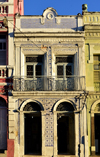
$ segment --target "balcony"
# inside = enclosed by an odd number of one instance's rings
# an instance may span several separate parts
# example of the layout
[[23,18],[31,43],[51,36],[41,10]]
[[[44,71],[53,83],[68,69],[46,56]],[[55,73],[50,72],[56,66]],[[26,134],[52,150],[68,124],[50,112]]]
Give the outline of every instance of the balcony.
[[11,2],[6,1],[8,0],[1,0],[0,3],[0,13],[3,14],[8,14],[6,13],[12,14],[13,4],[14,6],[13,1]]
[[0,6],[0,13],[6,13],[4,14],[8,13],[8,6]]
[[75,91],[79,90],[77,91],[85,90],[85,77],[83,76],[76,76],[72,75],[74,76],[68,76],[65,78],[58,78],[54,76],[55,77],[51,76],[41,76],[37,78],[33,78],[21,77],[14,77],[13,80],[13,90],[16,91]]
[[4,65],[0,65],[0,94],[7,94],[8,90],[10,90],[8,91],[12,90],[12,85],[13,79],[12,81],[13,76],[12,78],[13,74],[13,67],[12,66]]
[[0,78],[4,78],[8,77],[8,70],[7,66],[0,66]]

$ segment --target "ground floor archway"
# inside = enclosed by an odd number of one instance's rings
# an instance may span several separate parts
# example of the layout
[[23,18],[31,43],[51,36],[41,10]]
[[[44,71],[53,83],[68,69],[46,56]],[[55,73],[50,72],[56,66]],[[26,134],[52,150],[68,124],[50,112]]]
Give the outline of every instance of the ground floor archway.
[[99,155],[100,157],[100,123],[99,125],[100,117],[100,100],[98,100],[92,105],[91,112],[91,155],[96,156],[94,155]]
[[25,106],[23,110],[24,110],[24,138],[25,150],[25,154],[32,155],[41,155],[42,144],[42,140],[41,125],[41,107],[35,102],[31,102],[29,103]]
[[99,124],[100,120],[100,114],[95,114],[94,118],[95,122],[95,146],[96,150],[95,148],[95,153],[96,155],[100,155],[100,122]]
[[57,144],[58,154],[61,155],[74,155],[75,153],[75,123],[74,116],[75,118],[74,113],[74,107],[68,102],[62,102],[57,108]]
[[24,115],[25,123],[25,154],[37,154],[37,155],[41,154],[41,113],[32,113],[30,114],[26,114]]

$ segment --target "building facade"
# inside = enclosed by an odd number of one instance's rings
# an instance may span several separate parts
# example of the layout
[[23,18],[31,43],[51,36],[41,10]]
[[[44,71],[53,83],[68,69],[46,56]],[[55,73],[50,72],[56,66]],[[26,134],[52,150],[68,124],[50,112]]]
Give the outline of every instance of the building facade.
[[58,16],[57,12],[52,8],[48,8],[44,11],[42,16],[22,16],[16,15],[16,25],[14,35],[14,67],[13,88],[12,95],[9,95],[9,124],[12,123],[12,126],[9,125],[9,139],[14,141],[14,157],[42,156],[49,157],[55,157],[64,155],[65,157],[69,156],[78,157],[76,156],[86,157],[88,154],[88,144],[86,128],[86,108],[85,75],[85,58],[84,39],[83,22],[83,18],[80,14],[76,16]]
[[[14,24],[15,14],[18,13],[18,7],[19,9],[21,5],[21,8],[23,8],[23,1],[19,2],[16,1],[18,0],[0,0],[0,157],[13,157],[14,151],[14,140],[12,140],[9,138],[9,134],[10,130],[8,130],[9,126],[12,126],[12,121],[10,124],[9,121],[9,114],[8,107],[9,109],[8,95],[11,95],[12,85],[12,80],[14,65],[14,58],[13,54],[14,48],[14,34]],[[23,14],[23,10],[21,9],[20,9],[20,14],[24,15]],[[16,4],[17,2],[17,6]]]
[[92,156],[90,157],[100,156],[100,129],[99,125],[100,113],[100,56],[100,25],[100,12],[87,12],[87,5],[83,5],[83,15],[79,14],[75,16],[64,16],[58,15],[55,9],[51,8],[44,10],[42,15],[36,16],[23,16],[23,1],[14,1],[10,0],[6,2],[2,0],[0,3],[0,55],[1,53],[0,62],[0,157],[55,157],[59,156],[60,157],[85,157]]
[[100,105],[100,70],[99,66],[100,62],[100,12],[88,12],[87,9],[87,5],[86,8],[83,12],[84,29],[85,33],[85,56],[86,74],[86,91],[88,92],[87,103],[87,117],[88,135],[89,153],[90,156],[100,156],[100,125],[99,127],[100,111],[99,107]]

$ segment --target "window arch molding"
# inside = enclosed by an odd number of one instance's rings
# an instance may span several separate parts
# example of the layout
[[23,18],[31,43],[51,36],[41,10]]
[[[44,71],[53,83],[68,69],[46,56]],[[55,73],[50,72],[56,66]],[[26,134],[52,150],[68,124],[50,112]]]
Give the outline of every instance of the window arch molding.
[[[73,114],[74,119],[74,123],[75,129],[74,131],[75,135],[77,134],[78,135],[78,129],[76,129],[77,127],[75,125],[77,125],[76,120],[78,123],[78,115],[76,115],[74,111],[76,111],[77,110],[76,105],[72,100],[68,99],[62,99],[57,102],[55,104],[53,108],[54,118],[54,131],[55,129],[54,134],[54,140],[55,138],[54,143],[55,148],[54,151],[54,155],[57,156],[58,156],[59,152],[58,154],[58,137],[59,139],[58,135],[59,137],[58,132],[58,125],[59,127],[58,122],[58,114],[62,114],[61,118],[62,117],[66,117],[71,116],[68,114]],[[64,104],[62,103],[70,104],[68,105],[72,107],[70,108],[74,108],[73,109],[71,112],[68,110],[66,110],[57,111],[58,106],[61,104]],[[74,143],[75,145],[73,150],[75,150],[75,147],[78,145],[76,145],[78,138],[78,136],[76,136],[75,137],[74,139],[75,139]],[[67,113],[66,111],[67,111],[69,112]],[[76,155],[76,154],[74,151],[75,155]],[[71,156],[73,154],[72,152]],[[67,115],[69,116],[66,116]]]
[[[21,155],[24,156],[26,154],[25,149],[25,114],[27,114],[29,112],[28,116],[30,114],[32,114],[32,112],[34,113],[34,111],[31,111],[33,112],[28,111],[24,111],[25,106],[28,106],[26,105],[32,103],[34,106],[34,102],[36,104],[41,108],[39,112],[41,117],[41,123],[42,125],[44,121],[45,122],[44,112],[44,108],[42,103],[36,100],[32,99],[28,99],[24,101],[21,105],[19,109],[20,124],[20,136],[21,134],[20,138],[20,142],[23,146],[21,150]],[[43,151],[45,146],[44,142],[45,140],[45,136],[43,136],[42,139],[41,143],[42,142],[41,150],[42,148],[41,153],[42,155],[43,153]],[[42,129],[41,134],[42,136],[42,134],[45,130],[45,128],[44,127],[40,128]],[[17,119],[18,121],[18,117],[16,114]]]
[[94,102],[93,103],[91,106],[91,110],[90,108],[91,112],[94,112],[94,110],[97,104],[100,103],[100,100],[97,100]]
[[39,102],[35,100],[29,99],[25,101],[20,108],[20,111],[23,111],[24,107],[29,103],[34,102],[32,103],[37,103],[40,107],[43,112],[44,108],[43,105]]
[[70,100],[64,99],[62,99],[58,101],[55,105],[53,109],[53,113],[55,111],[57,111],[57,107],[62,103],[64,102],[69,103],[73,106],[74,110],[76,110],[76,106],[74,102]]

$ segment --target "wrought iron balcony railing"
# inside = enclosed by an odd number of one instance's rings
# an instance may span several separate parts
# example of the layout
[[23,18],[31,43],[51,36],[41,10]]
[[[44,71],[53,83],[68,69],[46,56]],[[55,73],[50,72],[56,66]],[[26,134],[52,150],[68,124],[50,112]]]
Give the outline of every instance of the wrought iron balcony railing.
[[16,91],[68,91],[81,90],[85,90],[85,77],[83,76],[77,76],[71,75],[73,76],[68,76],[65,78],[58,77],[60,78],[58,78],[54,76],[55,77],[51,76],[40,76],[36,78],[30,78],[23,76],[25,77],[14,77],[13,80],[13,90]]

